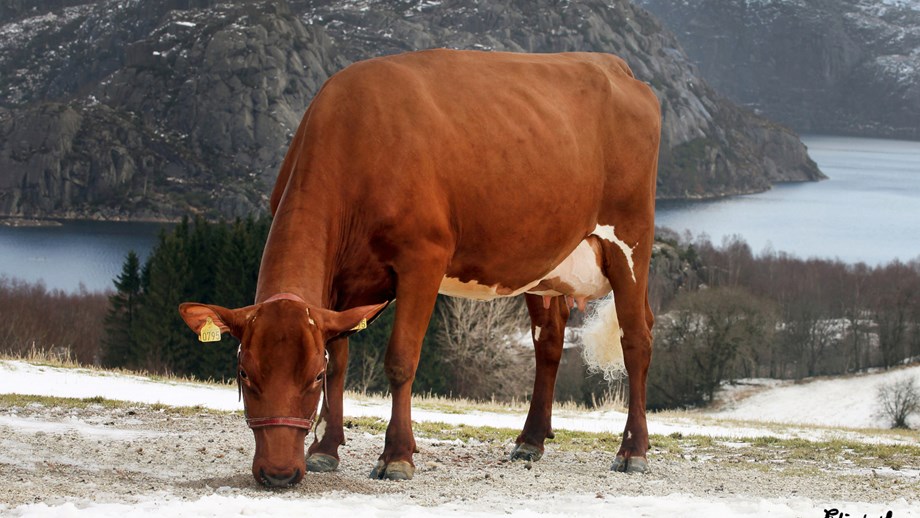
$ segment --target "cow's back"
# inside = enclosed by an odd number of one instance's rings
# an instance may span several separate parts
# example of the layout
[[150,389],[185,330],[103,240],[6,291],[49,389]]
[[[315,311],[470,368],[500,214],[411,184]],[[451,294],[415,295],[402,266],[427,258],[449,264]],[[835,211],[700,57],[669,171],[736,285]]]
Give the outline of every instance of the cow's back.
[[610,205],[639,204],[642,211],[653,211],[654,179],[647,169],[633,169],[634,157],[656,153],[659,129],[658,103],[648,86],[634,79],[625,62],[611,55],[583,53],[555,54],[522,54],[435,50],[375,59],[355,64],[332,77],[313,101],[296,139],[298,160],[287,159],[273,202],[277,204],[287,176],[296,168],[306,175],[323,175],[326,186],[333,182],[346,205],[359,208],[367,233],[386,232],[390,238],[406,240],[417,234],[447,240],[454,249],[452,270],[510,271],[513,264],[516,278],[502,280],[507,284],[523,283],[552,268],[591,232]]

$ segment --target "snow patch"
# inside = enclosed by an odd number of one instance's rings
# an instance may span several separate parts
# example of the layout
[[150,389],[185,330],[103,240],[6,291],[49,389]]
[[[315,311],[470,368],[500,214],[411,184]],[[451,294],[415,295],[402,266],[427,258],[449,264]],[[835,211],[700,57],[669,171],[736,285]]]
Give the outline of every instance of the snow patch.
[[570,494],[561,494],[510,501],[488,496],[473,501],[458,501],[429,507],[413,503],[404,495],[376,496],[333,494],[306,501],[297,498],[281,496],[258,497],[211,495],[190,501],[156,495],[140,497],[136,503],[101,503],[87,500],[53,505],[42,503],[22,505],[11,510],[11,516],[38,518],[50,516],[84,516],[121,518],[125,516],[158,518],[162,516],[246,517],[297,516],[307,513],[317,516],[399,516],[409,518],[436,516],[457,517],[479,517],[499,515],[514,517],[530,517],[534,516],[570,518],[574,511],[583,516],[661,516],[756,517],[795,518],[805,516],[821,516],[825,508],[852,509],[870,516],[884,516],[890,509],[898,518],[918,516],[910,503],[902,499],[889,503],[819,502],[805,498],[768,499],[739,495],[705,498],[684,494],[629,496]]
[[124,441],[130,441],[168,434],[158,432],[117,429],[94,425],[80,421],[72,420],[64,422],[39,419],[22,418],[14,416],[0,416],[0,428],[5,427],[11,428],[21,431],[29,431],[35,433],[65,434],[74,433],[95,438]]

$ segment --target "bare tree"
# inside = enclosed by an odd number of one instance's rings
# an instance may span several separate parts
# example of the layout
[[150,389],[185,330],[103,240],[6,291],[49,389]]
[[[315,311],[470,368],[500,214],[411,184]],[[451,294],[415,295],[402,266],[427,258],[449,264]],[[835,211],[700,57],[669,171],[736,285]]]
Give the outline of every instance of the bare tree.
[[910,377],[881,385],[878,390],[877,399],[880,406],[879,411],[882,417],[889,420],[894,428],[909,428],[907,421],[911,415],[920,411],[920,387],[916,386],[914,378]]
[[519,298],[503,298],[488,302],[448,297],[438,308],[441,324],[440,333],[442,362],[448,366],[443,372],[449,379],[448,385],[453,395],[478,399],[494,397],[503,398],[526,395],[530,389],[532,366],[532,351],[521,346],[521,337],[529,328],[526,311]]
[[791,375],[797,379],[818,375],[825,358],[834,342],[835,334],[834,327],[835,321],[820,314],[809,303],[789,305],[786,309],[786,316],[783,323],[782,335],[785,346],[785,350],[778,362],[782,365],[778,377],[785,377],[786,373],[785,364],[790,360],[796,364]]
[[878,337],[883,366],[887,369],[896,364],[908,355],[907,347],[911,322],[911,313],[917,305],[920,292],[916,276],[907,265],[897,261],[878,269],[874,273],[873,285],[876,289],[874,294],[871,314],[878,327]]
[[385,350],[383,347],[368,347],[361,349],[361,354],[352,360],[349,371],[352,375],[348,380],[351,387],[365,395],[370,390],[380,384],[383,380],[383,354]]
[[[684,294],[675,301],[675,310],[659,319],[661,332],[655,337],[659,346],[655,361],[659,368],[650,371],[650,387],[674,404],[683,405],[712,401],[715,392],[723,380],[733,379],[740,372],[751,372],[748,363],[756,363],[756,353],[772,340],[772,333],[776,326],[775,309],[768,301],[754,296],[740,288],[717,288]],[[673,369],[661,369],[661,364],[671,362]]]

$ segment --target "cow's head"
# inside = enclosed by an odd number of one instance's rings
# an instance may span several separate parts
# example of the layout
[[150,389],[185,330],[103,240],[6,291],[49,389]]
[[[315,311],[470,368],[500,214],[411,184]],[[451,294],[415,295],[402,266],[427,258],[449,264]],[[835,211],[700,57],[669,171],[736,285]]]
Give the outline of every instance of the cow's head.
[[237,309],[194,303],[181,304],[178,311],[191,329],[199,334],[210,323],[241,341],[238,363],[238,376],[248,423],[253,430],[256,446],[251,472],[258,482],[271,487],[289,486],[301,481],[305,470],[304,443],[316,414],[323,388],[326,366],[325,344],[331,339],[348,333],[364,320],[372,318],[384,308],[386,304],[363,306],[340,312],[310,306],[298,300],[281,299]]

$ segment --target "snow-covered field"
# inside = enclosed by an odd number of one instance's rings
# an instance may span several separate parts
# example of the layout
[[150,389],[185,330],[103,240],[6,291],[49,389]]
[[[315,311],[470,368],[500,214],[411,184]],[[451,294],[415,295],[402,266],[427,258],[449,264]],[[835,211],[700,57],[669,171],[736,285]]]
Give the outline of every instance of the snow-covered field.
[[[845,499],[792,496],[786,497],[747,495],[729,491],[713,496],[667,491],[667,475],[661,479],[637,478],[636,483],[654,488],[653,492],[630,495],[606,494],[574,490],[550,491],[538,498],[510,498],[506,495],[485,493],[421,506],[413,496],[415,485],[427,483],[421,475],[404,490],[371,495],[342,490],[306,497],[288,492],[238,493],[226,486],[207,491],[194,498],[155,491],[118,502],[108,498],[65,497],[51,493],[39,501],[8,508],[0,495],[0,515],[25,516],[288,516],[304,514],[374,516],[488,516],[500,514],[514,516],[614,515],[623,516],[824,516],[824,509],[836,508],[853,516],[884,516],[890,509],[894,516],[920,516],[920,497],[907,500],[850,502]],[[844,430],[840,427],[881,428],[872,406],[877,385],[898,376],[920,376],[920,367],[837,380],[821,380],[799,385],[768,384],[743,399],[728,402],[718,411],[706,413],[653,414],[648,417],[651,434],[709,435],[724,441],[762,436],[797,437],[812,440],[842,439],[853,441],[920,445],[918,434],[896,435],[868,430]],[[100,396],[110,399],[177,406],[199,406],[221,410],[241,409],[235,388],[182,382],[172,382],[92,370],[39,366],[19,361],[0,361],[0,392],[80,398]],[[78,420],[52,421],[3,414],[0,420],[0,468],[17,457],[3,438],[6,430],[60,437],[77,436],[141,443],[169,432],[157,431],[117,430]],[[525,419],[521,413],[472,411],[467,413],[438,412],[421,404],[413,410],[413,419],[420,421],[519,428]],[[554,416],[554,428],[619,434],[625,422],[625,414],[616,411],[590,412],[559,410]],[[344,412],[351,417],[371,416],[385,418],[389,416],[389,402],[381,398],[347,399]],[[906,470],[895,483],[917,484],[917,471]],[[727,395],[738,397],[740,390],[728,390]],[[765,423],[783,421],[792,425]],[[454,483],[465,484],[461,477]]]
[[[916,387],[920,387],[920,365],[891,371],[838,378],[811,380],[799,383],[770,380],[753,380],[748,384],[729,388],[723,395],[724,404],[720,410],[708,414],[712,416],[724,418],[848,428],[883,428],[887,425],[878,413],[877,393],[880,386],[905,379],[913,378]],[[737,401],[732,398],[741,390],[761,385],[764,389]],[[913,428],[920,428],[920,415],[916,415],[907,422]]]

